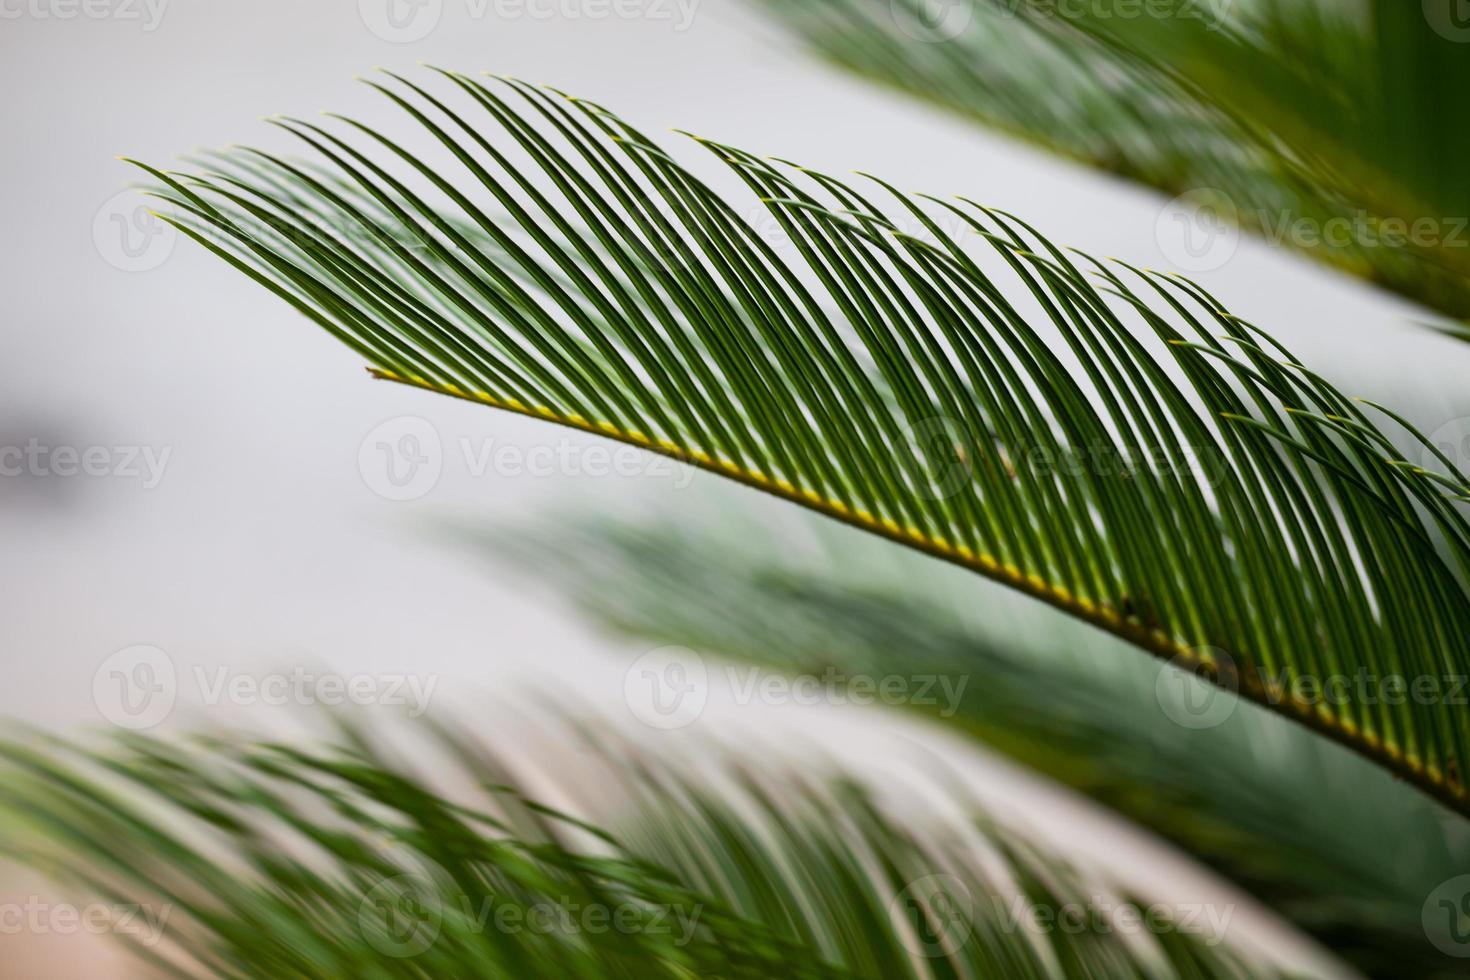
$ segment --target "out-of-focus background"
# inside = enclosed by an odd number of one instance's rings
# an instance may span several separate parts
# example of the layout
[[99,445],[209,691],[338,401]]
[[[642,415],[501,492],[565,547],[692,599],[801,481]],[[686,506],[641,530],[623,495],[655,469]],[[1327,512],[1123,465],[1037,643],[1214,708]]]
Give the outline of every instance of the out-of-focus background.
[[[805,59],[743,6],[720,0],[644,0],[622,3],[329,0],[313,4],[211,0],[0,1],[0,142],[0,284],[0,554],[0,646],[6,666],[0,717],[66,731],[139,718],[110,678],[167,685],[167,696],[141,708],[160,729],[218,717],[266,725],[286,710],[249,685],[274,672],[299,669],[416,683],[435,706],[480,705],[527,685],[625,717],[627,656],[511,569],[496,574],[434,532],[443,520],[508,521],[562,501],[660,509],[705,491],[712,478],[634,456],[624,467],[587,462],[587,437],[369,379],[352,355],[224,265],[147,216],[119,154],[157,163],[225,143],[288,145],[257,117],[344,109],[367,119],[389,110],[352,77],[377,65],[406,69],[419,62],[513,74],[595,98],[650,132],[676,126],[830,171],[869,170],[910,189],[967,196],[1017,212],[1059,242],[1168,267],[1175,233],[1156,195],[1062,162]],[[1245,236],[1227,263],[1196,277],[1237,312],[1265,326],[1344,389],[1393,403],[1427,430],[1470,413],[1470,349],[1416,327],[1407,305]],[[759,709],[775,721],[718,706],[709,715],[745,727],[792,726],[866,761],[897,753],[965,754],[915,723],[886,718],[878,728],[839,709]],[[410,474],[411,448],[431,460]],[[1025,795],[1016,776],[999,795]],[[1061,794],[1047,804],[1074,818]]]

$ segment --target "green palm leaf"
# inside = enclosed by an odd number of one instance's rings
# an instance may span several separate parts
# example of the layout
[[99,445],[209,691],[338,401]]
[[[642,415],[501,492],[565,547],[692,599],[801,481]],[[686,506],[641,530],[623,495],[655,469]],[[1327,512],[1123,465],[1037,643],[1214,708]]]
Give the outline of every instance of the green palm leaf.
[[[199,177],[153,171],[179,227],[367,358],[376,375],[607,436],[687,461],[1005,584],[1230,688],[1363,753],[1461,812],[1470,812],[1462,779],[1470,728],[1457,706],[1356,699],[1327,705],[1299,697],[1301,680],[1358,674],[1435,678],[1466,674],[1470,608],[1461,578],[1470,557],[1470,530],[1456,505],[1465,477],[1427,472],[1403,459],[1364,410],[1187,280],[1074,257],[1003,211],[900,194],[877,180],[859,189],[822,174],[767,161],[708,140],[696,141],[767,207],[792,244],[779,254],[685,165],[604,108],[510,80],[496,86],[441,72],[460,110],[411,81],[376,87],[402,108],[412,126],[402,141],[347,119],[344,137],[305,121],[278,121],[326,159],[326,174],[263,151],[243,150]],[[459,169],[431,165],[405,147],[409,139],[433,142]]]
[[[1122,928],[1123,916],[1167,906],[1145,901],[1114,881],[1075,867],[975,812],[971,824],[936,825],[922,835],[898,822],[854,783],[777,790],[733,768],[739,788],[720,792],[651,757],[603,758],[631,799],[620,838],[524,798],[497,757],[467,736],[441,732],[439,739],[373,739],[348,727],[342,746],[326,751],[215,736],[186,743],[138,737],[91,749],[63,743],[0,745],[0,808],[5,848],[104,901],[156,910],[164,935],[139,937],[133,948],[162,975],[240,977],[671,977],[930,978],[1088,976],[1102,978],[1245,978],[1277,975],[1263,955],[1217,929],[1185,928],[1182,905],[1156,929]],[[1065,914],[1102,898],[1107,910],[1061,927],[1035,931],[1012,921],[1018,907]],[[391,760],[408,751],[438,760],[439,782],[467,782],[475,791],[452,796]]]
[[[1246,888],[1367,976],[1454,977],[1447,959],[1425,939],[1423,903],[1444,880],[1470,869],[1470,844],[1437,806],[1351,753],[1247,706],[1176,700],[1167,667],[1119,655],[1117,640],[1000,594],[978,604],[964,575],[914,556],[888,556],[880,543],[833,529],[815,518],[782,520],[718,498],[707,506],[649,518],[554,515],[518,529],[452,528],[452,541],[482,549],[522,579],[529,570],[598,624],[646,643],[669,645],[835,685],[834,700],[855,699],[887,678],[906,679],[894,704],[938,719],[1090,796],[1176,843]],[[754,688],[760,680],[752,674],[739,682]]]
[[1060,3],[1055,0],[986,0],[936,5],[920,0],[762,0],[760,7],[815,52],[843,67],[1072,158],[1174,194],[1209,191],[1192,202],[1267,237],[1460,319],[1470,315],[1470,242],[1465,225],[1470,199],[1458,166],[1470,145],[1442,96],[1470,83],[1470,60],[1463,55],[1470,28],[1456,18],[1456,0],[1178,0]]

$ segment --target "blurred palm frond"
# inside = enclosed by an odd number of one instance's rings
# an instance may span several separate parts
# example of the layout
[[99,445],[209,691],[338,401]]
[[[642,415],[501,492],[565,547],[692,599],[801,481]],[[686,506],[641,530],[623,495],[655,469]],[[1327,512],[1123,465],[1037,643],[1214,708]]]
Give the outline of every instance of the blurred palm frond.
[[[917,978],[1091,976],[1246,980],[1277,975],[1257,951],[1243,951],[1218,927],[1185,927],[1184,915],[1068,865],[977,813],[966,826],[913,828],[893,819],[857,784],[843,779],[827,786],[794,774],[774,785],[732,768],[733,789],[720,790],[645,755],[601,758],[630,800],[621,838],[526,798],[498,757],[470,737],[439,727],[436,740],[386,741],[345,725],[339,746],[321,750],[217,736],[182,742],[133,736],[90,747],[50,741],[0,745],[0,822],[5,848],[89,895],[121,907],[153,909],[163,936],[123,935],[161,975],[237,977],[546,977]],[[432,783],[396,758],[457,760],[457,768],[436,764]],[[458,799],[440,789],[451,767],[464,786]]]
[[790,516],[785,520],[730,502],[652,518],[562,515],[515,528],[456,526],[452,540],[540,578],[599,625],[643,642],[672,645],[845,689],[858,677],[865,691],[879,690],[886,679],[907,679],[896,690],[928,692],[922,700],[900,698],[898,706],[925,713],[1084,793],[1178,844],[1254,894],[1369,976],[1452,976],[1445,958],[1426,941],[1421,922],[1423,901],[1447,877],[1470,870],[1470,836],[1439,808],[1351,753],[1277,720],[1169,666],[1130,658],[1118,641],[992,590],[980,602],[962,575],[909,556],[895,558],[874,542],[830,531],[822,522]]
[[1450,94],[1470,86],[1470,26],[1454,0],[1095,0],[959,0],[757,0],[759,8],[815,52],[836,64],[1066,157],[1179,196],[1201,221],[1229,221],[1458,319],[1470,317],[1470,187],[1459,171],[1470,150],[1470,135],[1454,116]]

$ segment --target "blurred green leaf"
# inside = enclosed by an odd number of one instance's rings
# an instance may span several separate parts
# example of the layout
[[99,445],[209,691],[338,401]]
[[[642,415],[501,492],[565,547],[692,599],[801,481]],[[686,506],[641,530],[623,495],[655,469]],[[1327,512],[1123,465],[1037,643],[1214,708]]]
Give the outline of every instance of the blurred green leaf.
[[[1240,978],[1273,976],[1259,952],[1242,952],[1222,915],[1187,926],[1187,906],[1145,901],[1094,873],[1083,873],[975,813],[971,824],[918,829],[895,821],[855,782],[822,786],[801,774],[771,783],[734,767],[732,788],[720,791],[650,757],[602,751],[600,765],[631,802],[617,838],[525,799],[504,763],[471,737],[440,728],[437,740],[375,737],[346,725],[337,748],[325,750],[214,737],[183,743],[136,735],[91,748],[50,741],[0,745],[0,803],[5,849],[105,900],[160,910],[163,936],[131,935],[133,949],[163,973],[228,977],[790,977],[805,978],[1077,977]],[[405,753],[436,772],[431,782],[389,760]],[[446,783],[478,787],[461,801],[434,787]],[[587,735],[607,747],[609,733],[589,727]],[[1030,925],[1034,910],[1055,918]]]
[[1457,0],[913,0],[757,0],[759,7],[817,53],[839,65],[1078,161],[1176,195],[1188,195],[1180,206],[1203,222],[1231,222],[1456,318],[1470,316],[1470,188],[1462,173],[1470,132],[1456,119],[1454,95],[1470,87],[1470,27]]
[[990,588],[980,596],[963,575],[913,556],[890,557],[881,544],[830,530],[819,521],[718,500],[642,518],[552,514],[518,529],[454,525],[448,539],[539,578],[598,624],[648,643],[668,644],[835,686],[834,700],[858,678],[869,704],[887,679],[900,679],[893,704],[945,722],[1088,795],[1177,843],[1250,891],[1370,976],[1455,976],[1455,968],[1427,940],[1420,920],[1426,898],[1444,879],[1470,871],[1470,832],[1432,803],[1357,757],[1165,665],[1132,658],[1118,641]]

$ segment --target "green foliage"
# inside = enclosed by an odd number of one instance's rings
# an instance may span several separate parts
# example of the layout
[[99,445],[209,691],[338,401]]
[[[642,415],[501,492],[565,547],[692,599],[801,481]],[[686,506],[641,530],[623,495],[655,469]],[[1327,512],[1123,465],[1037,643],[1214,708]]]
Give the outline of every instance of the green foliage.
[[958,728],[1021,762],[1088,794],[1209,863],[1369,976],[1455,977],[1457,968],[1425,940],[1421,920],[1425,899],[1444,879],[1470,870],[1470,842],[1454,818],[1355,755],[1218,692],[1215,702],[1173,700],[1188,676],[1129,655],[1120,642],[995,591],[980,598],[963,575],[913,556],[890,556],[881,543],[833,530],[825,523],[718,500],[651,519],[554,515],[519,529],[451,528],[451,541],[470,544],[524,576],[529,570],[599,624],[648,643],[680,645],[708,655],[835,683],[843,697],[843,678],[865,677],[871,690],[881,678],[943,677],[964,695],[957,703],[932,696],[900,703]]
[[[495,756],[469,737],[442,731],[434,742],[402,735],[381,746],[354,728],[343,728],[341,746],[323,751],[216,736],[184,743],[135,736],[90,749],[61,743],[0,745],[0,807],[5,849],[111,902],[140,904],[167,911],[164,941],[134,947],[161,975],[239,977],[529,977],[930,978],[1087,976],[1101,978],[1241,978],[1273,975],[1258,956],[1159,912],[1151,930],[1123,926],[1125,914],[1154,908],[1099,876],[1083,873],[977,815],[974,824],[916,830],[896,821],[855,784],[842,780],[828,790],[793,778],[783,791],[735,769],[733,789],[716,790],[646,756],[603,759],[630,799],[626,841],[525,799]],[[1016,923],[1018,906],[1064,915],[1090,902],[1108,907],[1037,931]],[[432,759],[438,781],[469,786],[455,799],[392,758]]]
[[978,0],[950,5],[907,0],[760,0],[761,8],[815,51],[839,65],[1072,158],[1173,194],[1209,191],[1199,202],[1255,231],[1459,319],[1470,315],[1470,238],[1465,237],[1470,195],[1458,165],[1470,149],[1470,136],[1451,114],[1451,96],[1470,85],[1469,30],[1455,18],[1458,0],[1103,0]]
[[1188,668],[1344,743],[1462,811],[1470,722],[1453,704],[1356,698],[1328,705],[1301,698],[1300,684],[1359,674],[1437,678],[1470,673],[1470,605],[1461,577],[1470,563],[1470,528],[1456,505],[1468,481],[1441,455],[1430,472],[1405,459],[1362,408],[1187,280],[1073,256],[1013,216],[977,205],[902,194],[874,178],[887,210],[853,185],[700,138],[789,242],[778,250],[681,162],[604,108],[510,80],[495,85],[443,71],[444,98],[399,77],[375,87],[403,110],[411,138],[428,137],[455,162],[431,164],[379,129],[344,118],[345,137],[309,122],[277,120],[325,160],[324,171],[250,148],[219,156],[201,176],[152,172],[182,229],[365,357],[381,376],[626,441],[685,460],[994,579]]

